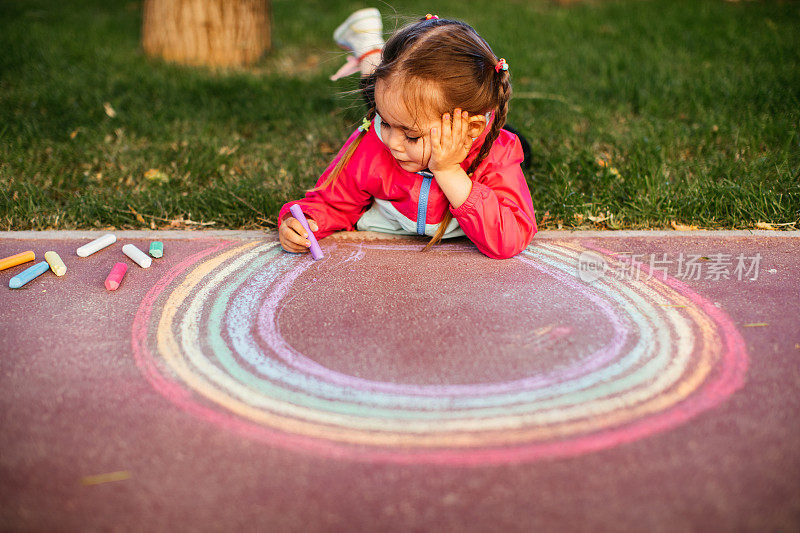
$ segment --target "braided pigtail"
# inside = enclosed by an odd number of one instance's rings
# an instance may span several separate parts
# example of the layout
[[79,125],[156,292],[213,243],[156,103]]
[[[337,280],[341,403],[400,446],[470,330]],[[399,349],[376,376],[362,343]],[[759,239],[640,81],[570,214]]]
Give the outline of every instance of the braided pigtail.
[[509,105],[508,105],[512,92],[508,71],[501,71],[497,76],[497,105],[493,122],[490,130],[477,156],[467,170],[468,176],[472,174],[488,155],[494,142],[498,137],[500,132],[505,124],[508,112]]

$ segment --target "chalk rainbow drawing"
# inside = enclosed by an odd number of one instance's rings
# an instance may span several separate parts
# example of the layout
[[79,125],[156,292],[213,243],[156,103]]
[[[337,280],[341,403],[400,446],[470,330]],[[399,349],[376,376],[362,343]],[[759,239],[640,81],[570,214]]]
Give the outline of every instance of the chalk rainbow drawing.
[[[169,400],[203,419],[279,447],[333,457],[382,462],[475,465],[531,461],[544,458],[574,456],[619,445],[673,428],[722,402],[743,385],[749,362],[742,338],[725,312],[678,280],[659,276],[624,279],[602,277],[589,284],[579,278],[576,266],[585,247],[575,242],[541,242],[514,258],[593,302],[614,328],[607,344],[566,367],[503,382],[442,385],[424,385],[376,381],[336,372],[299,353],[281,337],[278,325],[279,308],[298,276],[313,263],[310,259],[284,253],[276,242],[220,242],[177,263],[145,296],[133,322],[132,345],[137,364],[150,383]],[[359,243],[338,267],[389,247],[396,249],[403,246]],[[610,266],[621,260],[610,251],[594,249]],[[469,246],[448,245],[454,250],[479,253]]]

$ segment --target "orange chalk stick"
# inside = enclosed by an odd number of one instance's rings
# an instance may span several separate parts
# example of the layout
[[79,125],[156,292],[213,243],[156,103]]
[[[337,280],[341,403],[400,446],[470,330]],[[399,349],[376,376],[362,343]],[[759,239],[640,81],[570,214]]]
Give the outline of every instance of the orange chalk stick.
[[33,251],[27,251],[6,258],[0,259],[0,270],[2,270],[16,266],[23,263],[29,262],[35,260],[35,255]]

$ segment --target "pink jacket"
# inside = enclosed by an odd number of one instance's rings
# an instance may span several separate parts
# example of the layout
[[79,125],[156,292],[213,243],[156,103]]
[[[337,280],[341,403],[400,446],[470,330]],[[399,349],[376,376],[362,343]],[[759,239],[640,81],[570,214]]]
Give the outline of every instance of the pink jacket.
[[[471,191],[465,202],[456,209],[452,208],[434,178],[431,183],[427,201],[426,224],[436,224],[442,220],[448,208],[467,237],[487,256],[498,259],[510,258],[528,246],[537,230],[531,195],[520,166],[523,156],[519,139],[507,130],[502,130],[488,155],[473,174]],[[417,220],[418,206],[423,176],[401,169],[371,126],[335,183],[323,190],[307,193],[303,199],[286,203],[279,212],[279,221],[292,214],[289,210],[292,204],[300,204],[305,215],[317,222],[319,229],[315,234],[318,240],[340,230],[353,230],[360,217],[371,205],[373,197],[390,201],[400,212],[412,220]],[[355,131],[317,182],[316,187],[323,183],[351,143],[357,138],[359,132]],[[472,149],[461,166],[466,170],[477,155],[482,142],[475,142]],[[478,140],[483,141],[488,132],[488,127]]]

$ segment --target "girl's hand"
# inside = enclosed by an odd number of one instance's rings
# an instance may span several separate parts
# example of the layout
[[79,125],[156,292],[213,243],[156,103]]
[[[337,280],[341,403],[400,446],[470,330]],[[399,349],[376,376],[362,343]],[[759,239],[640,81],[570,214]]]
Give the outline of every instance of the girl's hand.
[[[296,253],[305,253],[309,252],[310,244],[307,233],[300,222],[291,215],[284,219],[279,228],[279,240],[283,249],[289,252]],[[310,228],[314,233],[319,229],[317,224],[312,218],[306,218]]]
[[443,114],[441,124],[441,129],[435,127],[431,129],[432,151],[428,166],[431,172],[438,172],[458,169],[468,154],[473,141],[469,135],[470,122],[468,112],[456,108],[453,113],[452,123],[449,114]]

